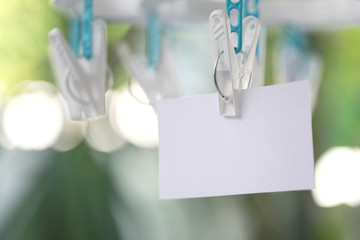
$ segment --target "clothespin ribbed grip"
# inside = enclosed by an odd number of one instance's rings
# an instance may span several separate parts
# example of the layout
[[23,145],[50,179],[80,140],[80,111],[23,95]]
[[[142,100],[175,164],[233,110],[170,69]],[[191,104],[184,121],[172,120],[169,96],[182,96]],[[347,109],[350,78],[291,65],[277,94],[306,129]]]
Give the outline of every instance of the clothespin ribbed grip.
[[236,33],[237,37],[237,44],[233,44],[236,46],[235,49],[236,54],[237,54],[241,51],[242,47],[242,19],[243,14],[242,13],[243,9],[243,5],[242,1],[244,0],[239,0],[236,2],[231,1],[233,0],[226,0],[226,11],[230,19],[231,19],[231,11],[233,10],[237,10],[237,25],[232,25],[230,20],[231,31],[232,33]]

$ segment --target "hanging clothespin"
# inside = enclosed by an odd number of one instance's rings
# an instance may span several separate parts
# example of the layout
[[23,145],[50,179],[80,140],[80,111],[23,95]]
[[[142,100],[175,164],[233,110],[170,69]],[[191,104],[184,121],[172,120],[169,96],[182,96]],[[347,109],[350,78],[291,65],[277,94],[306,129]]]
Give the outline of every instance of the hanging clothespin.
[[[249,88],[251,84],[253,63],[254,63],[256,49],[260,32],[261,24],[257,18],[250,16],[242,20],[242,0],[234,3],[230,0],[227,0],[226,3],[228,15],[224,10],[217,10],[211,13],[210,18],[210,24],[213,52],[213,57],[215,62],[214,73],[214,77],[215,85],[219,94],[220,115],[225,116],[239,116],[239,99],[237,99],[237,90]],[[228,13],[233,19],[237,19],[236,24],[231,24],[229,18]]]
[[283,82],[292,82],[300,80],[309,79],[309,70],[311,61],[312,53],[310,47],[310,43],[308,33],[304,32],[299,28],[295,26],[287,26],[284,32],[284,36],[281,42],[278,53],[279,55],[278,74],[277,80]]
[[161,99],[174,97],[178,96],[176,83],[174,73],[174,61],[171,53],[166,50],[163,51],[162,56],[162,61],[156,69],[148,66],[150,65],[147,62],[139,60],[144,58],[142,57],[134,56],[131,52],[131,50],[128,44],[123,41],[117,48],[117,53],[123,63],[132,75],[130,77],[134,78],[144,91],[149,101],[149,103],[154,109],[156,112],[156,102]]
[[[244,0],[244,6],[245,4],[244,11],[244,16],[245,18],[249,16],[253,16],[259,19],[260,19],[259,8],[259,0]],[[256,52],[256,56],[259,57],[259,43],[257,46]],[[260,40],[259,41],[260,43]]]
[[[266,28],[264,24],[262,22],[261,27],[261,29],[259,38],[256,50],[256,56],[253,68],[252,78],[253,76],[252,86],[257,87],[264,86],[265,82],[265,68],[266,40]],[[244,0],[244,17],[252,16],[255,17],[260,20],[259,0]]]
[[[101,20],[92,21],[92,0],[86,0],[84,4],[84,9],[82,26],[81,41],[82,52],[79,54],[74,53],[73,50],[75,45],[71,48],[60,30],[56,29],[52,30],[49,35],[50,43],[50,57],[56,80],[61,93],[67,102],[69,107],[71,118],[74,120],[82,120],[84,114],[85,118],[92,118],[106,114],[105,99],[105,94],[107,90],[107,70],[108,72],[107,57],[106,24]],[[74,42],[79,39],[74,38]]]
[[284,35],[277,51],[277,62],[275,71],[276,75],[276,82],[277,84],[297,81],[308,80],[311,92],[312,110],[315,108],[319,89],[322,79],[324,67],[324,62],[321,56],[315,51],[311,50],[309,33],[305,31],[298,26],[286,26],[284,30]]
[[[141,87],[144,91],[150,103],[153,107],[156,112],[156,101],[165,98],[173,97],[177,96],[177,89],[174,81],[173,70],[173,60],[168,50],[161,47],[166,45],[165,41],[161,44],[162,39],[161,36],[161,24],[157,12],[157,0],[149,0],[145,2],[144,1],[147,14],[146,33],[146,56],[144,57],[139,57],[132,54],[129,45],[124,42],[118,46],[118,55],[123,63],[129,71],[131,76]],[[142,61],[143,58],[146,58],[146,61]],[[160,57],[161,56],[162,60],[160,63]],[[145,53],[139,55],[144,56]]]

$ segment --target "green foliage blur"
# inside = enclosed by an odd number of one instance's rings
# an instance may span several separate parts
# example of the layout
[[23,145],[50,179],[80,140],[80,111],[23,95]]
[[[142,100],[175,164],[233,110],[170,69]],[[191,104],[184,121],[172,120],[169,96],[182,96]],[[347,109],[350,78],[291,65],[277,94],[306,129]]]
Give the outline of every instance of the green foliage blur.
[[0,235],[0,239],[8,240],[17,239],[32,240],[49,239],[55,240],[70,239],[119,239],[117,229],[115,225],[109,203],[111,200],[116,198],[111,181],[106,169],[96,164],[94,160],[90,154],[87,146],[81,145],[74,150],[66,153],[61,153],[52,151],[49,156],[50,164],[37,180],[35,184],[36,188],[25,198],[20,203],[18,209],[7,224],[4,231]]
[[[117,202],[122,212],[127,216],[131,214],[129,203],[123,202],[125,197],[117,194],[109,173],[109,166],[98,161],[105,162],[110,158],[107,154],[95,153],[84,143],[73,150],[65,153],[48,150],[49,164],[37,181],[36,186],[27,197],[21,200],[16,211],[11,217],[0,236],[0,240],[81,240],[104,239],[108,240],[124,238],[116,223],[110,202]],[[185,203],[181,201],[176,202],[196,217],[189,228],[193,234],[193,238],[171,237],[167,239],[235,239],[211,235],[218,225],[226,219],[212,213],[219,205],[235,202],[244,208],[233,209],[236,214],[244,216],[254,235],[251,239],[280,239],[289,240],[322,239],[326,240],[349,239],[353,240],[360,239],[359,216],[359,209],[342,206],[331,209],[324,209],[316,206],[309,192],[263,194],[222,198],[190,200]],[[325,62],[325,71],[313,119],[314,145],[316,159],[329,148],[336,146],[360,146],[360,29],[349,29],[315,33],[311,35],[312,48],[321,54]],[[67,33],[69,20],[50,6],[47,1],[21,0],[0,0],[0,79],[9,89],[24,80],[42,80],[54,82],[47,52],[49,31],[56,27]],[[109,61],[115,76],[115,87],[125,81],[126,75],[111,47],[126,36],[130,26],[108,25]],[[274,83],[273,52],[279,42],[280,32],[275,30],[268,35],[267,72],[267,84]],[[142,225],[129,217],[129,223],[123,228],[132,228],[142,232]],[[146,218],[137,213],[134,218],[140,218],[151,226],[153,220],[151,215]],[[169,214],[168,222],[175,222],[176,214]],[[155,209],[162,209],[168,207],[167,203],[155,203],[163,206]],[[164,228],[169,227],[168,223],[162,223]],[[233,231],[230,227],[223,232]],[[213,225],[206,226],[211,220]],[[234,230],[238,226],[231,226]]]
[[[60,28],[66,35],[68,32],[68,20],[63,13],[53,7],[46,1],[16,0],[14,1],[0,0],[0,51],[1,55],[0,60],[0,80],[9,88],[24,80],[41,80],[54,82],[54,78],[52,73],[48,56],[48,45],[49,47],[48,33],[54,28]],[[128,31],[129,26],[119,25],[108,25],[108,43],[111,50],[111,46],[121,40]],[[110,65],[118,66],[119,63],[113,52],[109,50],[109,61]],[[121,71],[116,71],[120,67],[116,67],[114,73],[115,77],[121,76]]]

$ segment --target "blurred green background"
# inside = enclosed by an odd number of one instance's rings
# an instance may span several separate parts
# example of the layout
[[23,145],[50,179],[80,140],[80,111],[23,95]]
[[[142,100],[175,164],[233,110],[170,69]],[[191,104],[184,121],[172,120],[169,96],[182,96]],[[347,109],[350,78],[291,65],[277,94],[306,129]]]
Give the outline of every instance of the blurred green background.
[[[360,212],[358,206],[339,205],[331,208],[318,207],[309,191],[301,192],[279,193],[171,201],[159,201],[157,195],[157,150],[140,148],[128,142],[121,149],[108,153],[94,150],[84,139],[75,149],[64,152],[49,149],[42,151],[28,151],[0,148],[0,240],[113,239],[272,239],[297,240],[314,239],[335,240],[360,239]],[[322,56],[325,68],[313,117],[314,148],[316,162],[326,150],[339,146],[355,147],[360,145],[360,24],[359,29],[355,27],[325,32],[314,32],[310,34],[311,48]],[[68,19],[52,8],[47,1],[16,0],[12,1],[0,0],[0,86],[6,102],[19,92],[14,86],[26,80],[55,82],[48,59],[48,32],[56,27],[67,33]],[[108,24],[109,62],[115,77],[114,89],[123,86],[127,79],[127,74],[114,52],[114,46],[123,39],[129,39],[137,30],[127,25]],[[266,83],[271,84],[276,82],[274,78],[274,53],[281,40],[282,31],[278,29],[269,29],[267,40]],[[18,194],[11,191],[18,186],[21,190]],[[360,191],[354,187],[351,191]]]

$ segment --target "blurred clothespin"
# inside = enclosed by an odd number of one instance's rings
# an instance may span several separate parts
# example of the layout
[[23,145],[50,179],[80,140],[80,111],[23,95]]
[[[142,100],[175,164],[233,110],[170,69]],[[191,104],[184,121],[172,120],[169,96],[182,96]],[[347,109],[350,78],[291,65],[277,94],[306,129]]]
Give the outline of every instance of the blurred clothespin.
[[[237,90],[242,89],[246,89],[250,87],[252,80],[252,72],[261,26],[260,20],[252,16],[248,16],[243,21],[242,16],[242,0],[234,3],[232,0],[227,0],[226,3],[228,15],[224,10],[217,10],[211,13],[210,18],[210,25],[213,50],[213,57],[215,62],[214,73],[214,79],[215,85],[219,94],[220,115],[225,116],[239,116],[239,99],[237,99]],[[229,15],[233,21],[230,22]],[[235,44],[231,40],[234,39]]]
[[157,68],[149,67],[148,62],[141,61],[138,57],[133,55],[130,48],[128,44],[123,42],[117,47],[117,53],[123,63],[131,74],[130,78],[134,78],[144,91],[148,99],[149,103],[154,109],[156,112],[156,101],[161,99],[173,97],[177,96],[177,89],[176,84],[174,80],[175,76],[173,74],[173,59],[170,53],[166,51],[163,52],[162,57],[163,59],[161,64]]
[[323,60],[318,53],[311,50],[310,45],[310,35],[297,26],[285,26],[284,35],[277,52],[278,56],[277,61],[277,68],[275,72],[277,73],[276,79],[277,83],[296,82],[294,81],[308,80],[310,86],[312,103],[313,109],[316,104],[319,86],[322,78],[324,65]]
[[[96,20],[93,26],[92,15],[92,0],[85,0],[84,7],[81,37],[81,44],[79,48],[79,34],[75,32],[70,47],[63,34],[59,29],[52,30],[49,35],[50,43],[50,57],[56,80],[60,91],[68,104],[72,120],[82,120],[83,117],[88,118],[92,118],[106,114],[105,101],[105,94],[107,90],[107,70],[108,72],[107,57],[106,24],[101,20]],[[74,30],[79,29],[77,22]]]
[[[257,87],[264,86],[265,82],[265,65],[266,43],[266,28],[262,22],[261,27],[261,29],[259,38],[256,50],[256,58],[254,64],[252,76],[253,77],[252,86]],[[259,0],[244,0],[244,17],[252,16],[255,17],[260,20]]]
[[[118,54],[121,60],[130,72],[130,78],[134,78],[144,91],[150,103],[156,111],[156,101],[164,98],[175,97],[177,92],[172,80],[173,77],[171,71],[173,59],[164,60],[164,58],[169,58],[169,52],[162,52],[161,26],[157,12],[157,0],[150,0],[145,2],[145,6],[147,13],[146,36],[146,63],[142,62],[138,57],[132,55],[129,45],[123,42],[118,46]],[[163,58],[160,64],[160,56]]]

